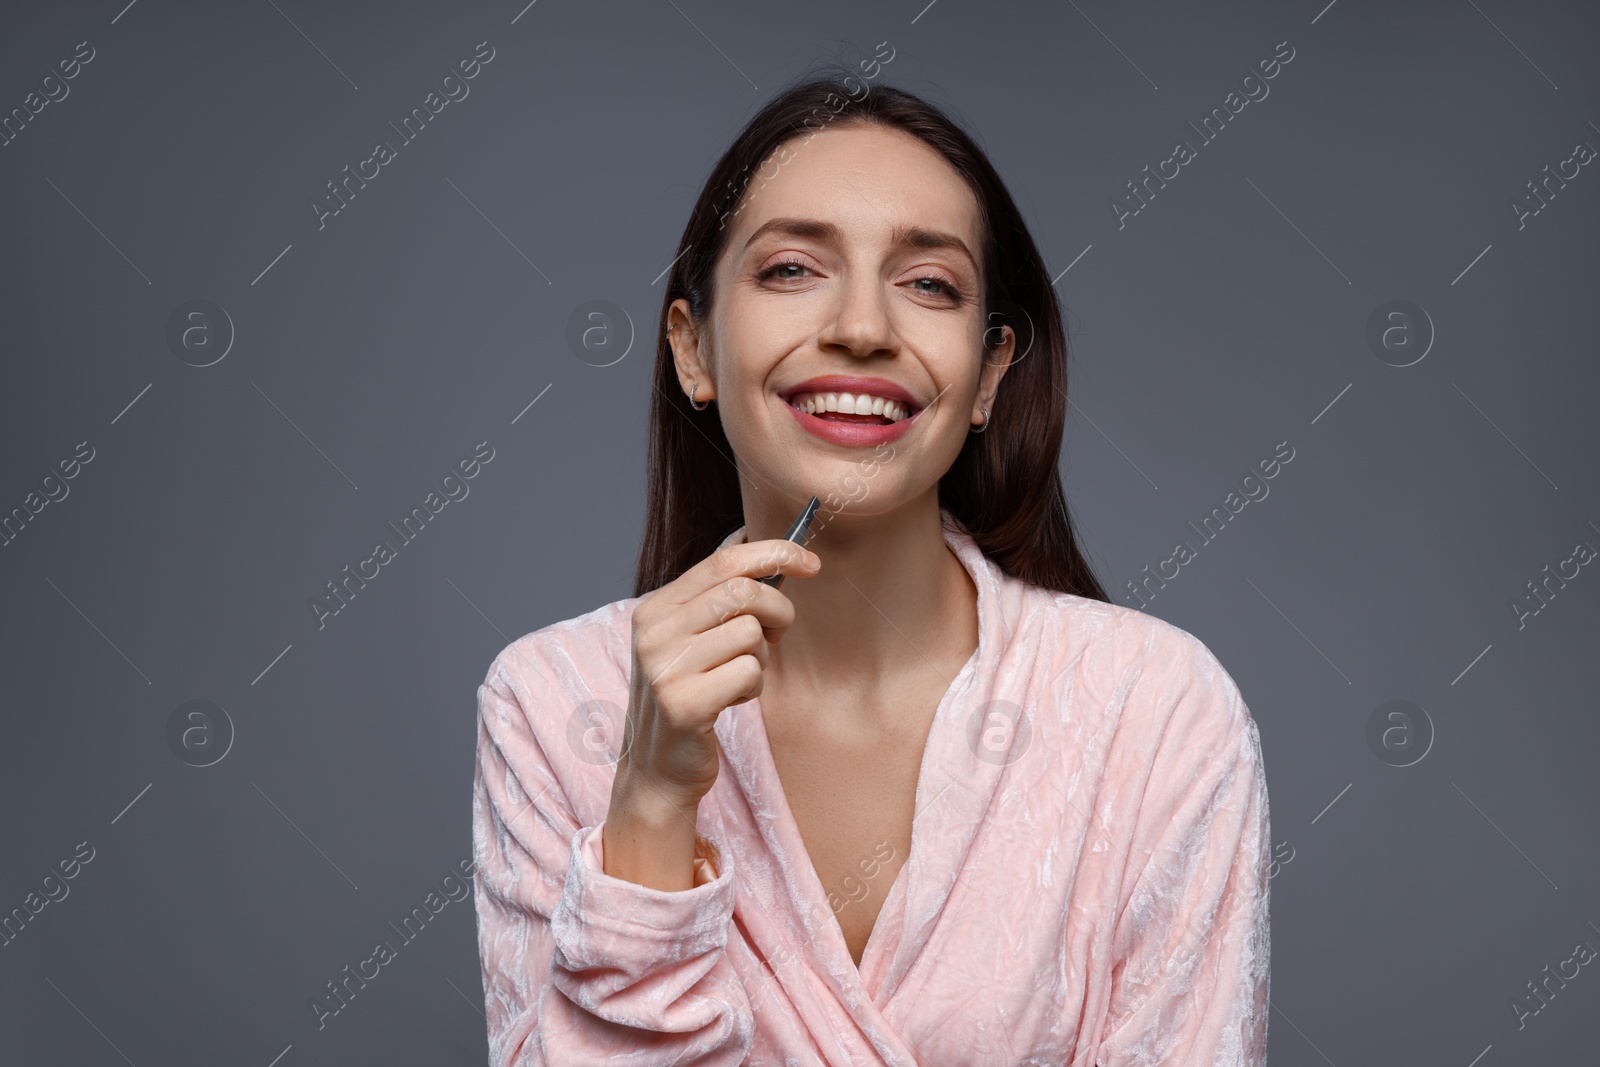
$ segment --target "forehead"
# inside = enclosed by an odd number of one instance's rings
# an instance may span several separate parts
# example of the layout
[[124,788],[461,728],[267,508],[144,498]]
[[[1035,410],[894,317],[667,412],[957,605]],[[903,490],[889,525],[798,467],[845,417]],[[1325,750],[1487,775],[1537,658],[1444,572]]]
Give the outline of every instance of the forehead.
[[746,199],[732,232],[728,247],[736,256],[754,230],[775,216],[812,218],[837,224],[847,241],[884,242],[896,227],[914,226],[956,234],[977,254],[981,228],[977,199],[957,171],[935,150],[909,133],[876,125],[861,125],[792,138],[752,172]]

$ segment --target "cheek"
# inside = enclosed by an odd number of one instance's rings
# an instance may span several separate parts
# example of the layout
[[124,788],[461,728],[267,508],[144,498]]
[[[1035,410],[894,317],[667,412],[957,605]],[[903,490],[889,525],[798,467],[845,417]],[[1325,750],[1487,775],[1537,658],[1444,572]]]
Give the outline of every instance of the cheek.
[[741,323],[731,322],[719,330],[709,366],[717,383],[718,403],[722,406],[725,421],[744,420],[757,417],[774,403],[781,403],[775,389],[783,349],[776,344],[770,330],[741,328]]

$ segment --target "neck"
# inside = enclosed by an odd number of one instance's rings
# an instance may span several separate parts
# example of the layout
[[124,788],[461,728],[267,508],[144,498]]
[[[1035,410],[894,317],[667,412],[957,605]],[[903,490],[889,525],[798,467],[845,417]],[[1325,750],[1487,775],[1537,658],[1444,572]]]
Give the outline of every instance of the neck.
[[[770,647],[763,689],[781,697],[776,703],[798,706],[812,697],[845,695],[851,699],[828,701],[828,706],[857,709],[851,713],[871,716],[888,713],[896,695],[914,681],[921,689],[933,673],[950,682],[977,646],[976,588],[966,570],[944,538],[935,489],[896,511],[875,515],[828,514],[819,510],[811,528],[818,533],[805,544],[824,561],[818,576],[807,578],[786,577],[780,590],[795,606],[795,620],[779,643]],[[747,512],[746,541],[782,537],[799,506],[781,500],[771,514]]]

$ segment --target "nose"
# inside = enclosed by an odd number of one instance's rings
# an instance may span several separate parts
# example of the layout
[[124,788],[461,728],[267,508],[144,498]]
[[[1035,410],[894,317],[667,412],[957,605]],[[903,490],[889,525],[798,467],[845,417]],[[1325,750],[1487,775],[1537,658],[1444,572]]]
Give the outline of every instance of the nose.
[[837,311],[820,332],[819,341],[824,348],[840,350],[859,357],[892,353],[898,342],[893,329],[883,288],[878,279],[869,272],[859,272],[841,286]]

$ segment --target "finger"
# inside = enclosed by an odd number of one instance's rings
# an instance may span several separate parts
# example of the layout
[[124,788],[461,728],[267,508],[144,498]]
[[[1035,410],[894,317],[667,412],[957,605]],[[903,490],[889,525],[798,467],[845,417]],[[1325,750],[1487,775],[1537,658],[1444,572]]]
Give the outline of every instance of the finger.
[[705,677],[716,708],[713,718],[727,708],[747,701],[759,695],[763,688],[764,670],[749,656],[742,655],[734,658],[708,672]]
[[[678,648],[669,647],[652,651],[651,662],[644,665],[650,684],[656,687],[705,674],[742,655],[754,655],[759,666],[765,668],[768,654],[764,630],[753,615],[740,614],[709,630],[698,633],[681,635]],[[654,664],[663,657],[667,657],[659,667]]]
[[749,575],[739,575],[703,593],[680,609],[700,632],[706,632],[741,614],[753,615],[760,623],[767,641],[774,642],[780,639],[795,619],[794,605],[787,595]]
[[772,576],[780,573],[798,577],[808,577],[820,570],[820,557],[802,546],[783,539],[769,539],[726,546],[717,550],[693,566],[671,584],[678,603],[686,602],[732,578],[743,576],[755,578]]

